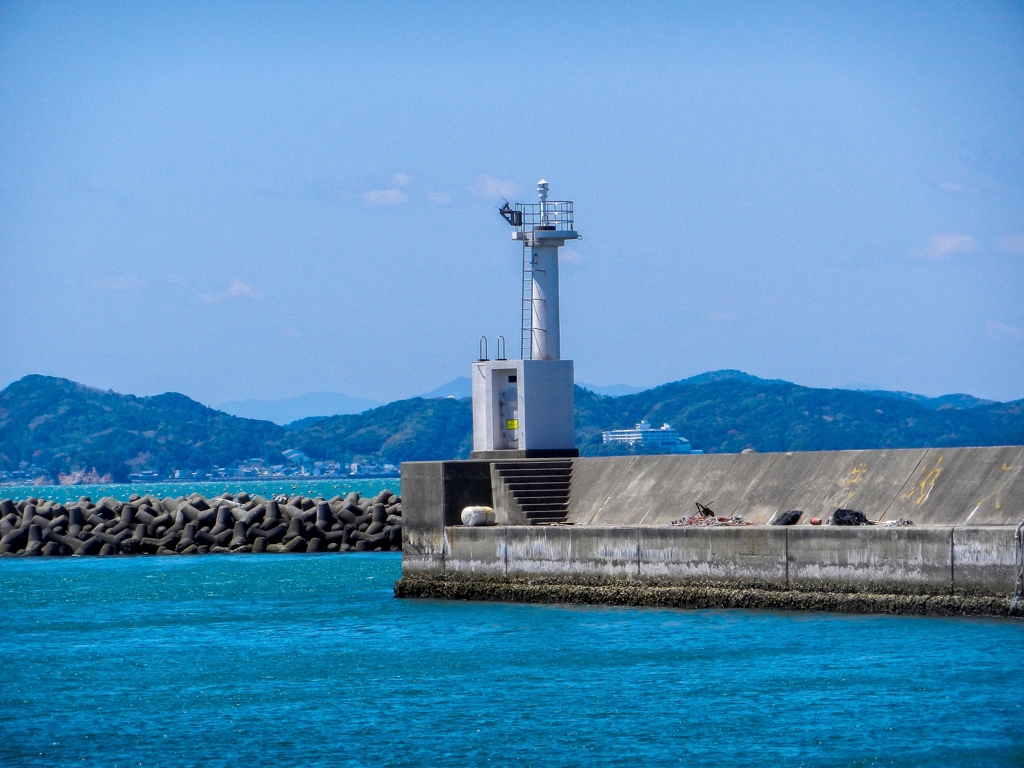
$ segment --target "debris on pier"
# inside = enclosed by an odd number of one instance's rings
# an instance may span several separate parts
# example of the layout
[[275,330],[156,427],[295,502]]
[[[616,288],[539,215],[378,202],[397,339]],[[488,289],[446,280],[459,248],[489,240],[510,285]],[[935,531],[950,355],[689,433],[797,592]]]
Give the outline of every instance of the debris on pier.
[[769,525],[780,526],[785,526],[796,525],[802,516],[803,512],[799,510],[790,510],[792,511],[781,512],[777,513],[769,522]]
[[681,518],[671,521],[671,526],[745,526],[751,524],[743,520],[742,516],[736,515],[729,517],[718,517],[708,505],[704,505],[699,502],[695,502],[698,511],[688,518]]
[[864,513],[855,510],[843,509],[836,509],[829,518],[827,524],[835,526],[856,526],[873,525],[874,523],[869,520]]

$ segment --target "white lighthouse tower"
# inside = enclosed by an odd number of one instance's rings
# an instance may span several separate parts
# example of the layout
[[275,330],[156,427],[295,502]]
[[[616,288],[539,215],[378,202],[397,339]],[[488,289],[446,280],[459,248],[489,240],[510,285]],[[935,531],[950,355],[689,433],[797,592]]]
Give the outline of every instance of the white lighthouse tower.
[[574,369],[572,360],[562,360],[560,353],[558,250],[567,241],[580,237],[574,229],[572,201],[548,201],[549,184],[542,179],[538,184],[539,203],[506,205],[499,212],[514,229],[512,239],[523,244],[521,360],[507,360],[499,346],[497,360],[489,360],[485,351],[472,367],[473,420],[473,457],[481,459],[510,458],[546,458],[578,455],[574,440]]

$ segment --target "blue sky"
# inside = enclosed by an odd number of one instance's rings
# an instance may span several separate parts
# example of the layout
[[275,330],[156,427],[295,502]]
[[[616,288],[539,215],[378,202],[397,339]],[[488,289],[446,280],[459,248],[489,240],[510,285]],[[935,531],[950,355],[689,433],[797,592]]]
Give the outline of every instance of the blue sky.
[[1024,398],[1024,7],[1021,3],[465,3],[6,3],[0,16],[0,386],[29,373],[51,374],[138,395],[177,390],[208,403],[328,390],[381,400],[410,396],[467,372],[480,335],[518,337],[520,254],[495,209],[501,198],[533,202],[535,181],[546,177],[556,199],[574,199],[581,241],[570,244],[562,260],[562,348],[583,382],[647,385],[726,367],[814,386],[861,385],[936,394],[960,391],[1001,400]]

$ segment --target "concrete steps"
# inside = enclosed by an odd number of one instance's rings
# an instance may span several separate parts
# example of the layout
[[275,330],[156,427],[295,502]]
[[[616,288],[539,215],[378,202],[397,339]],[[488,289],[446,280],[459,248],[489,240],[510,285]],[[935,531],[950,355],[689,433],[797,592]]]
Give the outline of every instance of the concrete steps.
[[495,462],[494,469],[529,525],[539,525],[566,522],[571,482],[572,462],[567,460],[526,460],[521,461]]

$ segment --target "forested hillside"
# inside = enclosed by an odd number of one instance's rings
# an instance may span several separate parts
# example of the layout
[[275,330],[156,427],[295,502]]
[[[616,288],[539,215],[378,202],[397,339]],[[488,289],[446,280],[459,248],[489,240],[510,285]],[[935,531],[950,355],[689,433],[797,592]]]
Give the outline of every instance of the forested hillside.
[[[50,476],[90,468],[122,480],[132,471],[204,470],[260,458],[271,464],[282,462],[281,451],[294,448],[318,460],[394,462],[468,457],[471,449],[471,409],[469,399],[420,398],[398,401],[360,414],[309,419],[287,426],[230,416],[174,392],[145,398],[99,390],[54,377],[28,376],[0,391],[0,471],[34,464]],[[1024,444],[1024,401],[993,403],[964,395],[930,398],[898,393],[809,388],[778,380],[764,380],[734,371],[719,371],[620,397],[604,396],[576,387],[576,435],[583,456],[627,451],[623,446],[603,446],[601,430],[630,427],[645,418],[656,426],[667,422],[705,452],[828,450]]]
[[96,468],[98,472],[123,480],[131,470],[150,469],[163,473],[173,468],[212,467],[245,458],[279,456],[285,429],[272,423],[235,417],[205,406],[181,394],[169,393],[151,397],[139,397],[100,390],[60,378],[31,375],[9,385],[0,394],[0,470],[17,470],[22,463],[35,464],[52,477],[71,470]]
[[[917,400],[894,393],[870,393],[847,390],[809,388],[782,381],[759,379],[735,372],[718,372],[664,385],[637,394],[614,398],[604,397],[576,389],[577,443],[585,456],[615,451],[601,445],[601,429],[626,428],[645,418],[656,426],[667,422],[681,431],[694,447],[710,452],[736,452],[750,447],[758,452],[1024,444],[1024,402],[978,404],[974,399],[961,396]],[[964,402],[968,407],[950,407],[949,402]]]
[[447,458],[468,458],[472,445],[472,417],[469,399],[435,398],[429,399],[414,398],[394,402],[362,413],[307,420],[302,428],[288,433],[287,440],[314,458],[351,457],[355,456],[386,457],[393,462]]

